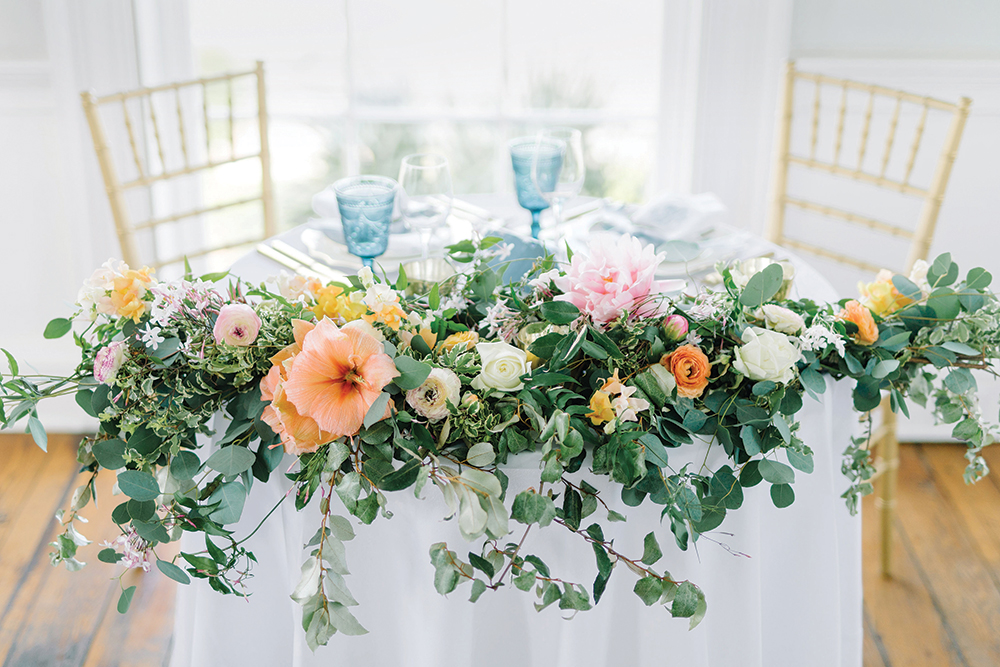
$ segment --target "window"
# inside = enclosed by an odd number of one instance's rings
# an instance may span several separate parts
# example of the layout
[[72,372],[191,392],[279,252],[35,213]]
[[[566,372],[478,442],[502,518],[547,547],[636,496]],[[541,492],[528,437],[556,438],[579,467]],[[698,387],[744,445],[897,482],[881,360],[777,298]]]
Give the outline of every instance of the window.
[[429,0],[401,3],[390,0],[301,0],[281,4],[259,0],[201,0],[190,4],[193,49],[199,75],[249,68],[257,58],[266,63],[272,159],[280,225],[290,228],[311,216],[311,196],[344,174],[373,173],[396,177],[402,156],[417,151],[441,152],[450,159],[456,193],[512,191],[512,177],[503,142],[544,125],[573,125],[583,130],[588,171],[584,194],[634,201],[644,198],[656,156],[662,3],[656,0],[565,2],[554,0]]

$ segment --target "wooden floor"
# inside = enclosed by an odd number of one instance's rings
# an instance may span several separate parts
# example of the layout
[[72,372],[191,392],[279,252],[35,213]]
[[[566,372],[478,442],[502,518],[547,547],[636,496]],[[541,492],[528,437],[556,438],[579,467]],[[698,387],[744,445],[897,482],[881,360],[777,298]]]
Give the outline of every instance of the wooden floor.
[[[0,435],[0,658],[3,666],[143,667],[164,665],[169,656],[174,584],[158,572],[128,574],[121,585],[138,585],[130,613],[121,616],[116,610],[120,583],[111,577],[112,568],[95,560],[99,542],[115,537],[117,528],[110,522],[110,476],[99,485],[100,511],[85,511],[91,522],[80,531],[95,543],[81,550],[83,561],[94,561],[77,574],[49,565],[48,553],[56,531],[53,514],[65,505],[82,479],[75,465],[75,437],[50,436],[49,455],[42,454],[27,436]],[[887,581],[879,575],[875,513],[870,497],[864,504],[865,667],[1000,666],[1000,448],[986,456],[996,473],[973,487],[964,486],[962,447],[951,445],[904,445],[901,452],[899,504],[895,546],[896,578]]]

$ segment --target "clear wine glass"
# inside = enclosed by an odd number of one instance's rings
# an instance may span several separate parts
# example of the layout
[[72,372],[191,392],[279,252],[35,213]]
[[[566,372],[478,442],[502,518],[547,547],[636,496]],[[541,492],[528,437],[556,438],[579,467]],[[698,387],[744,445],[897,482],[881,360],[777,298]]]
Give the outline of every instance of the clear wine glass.
[[[540,212],[550,207],[550,203],[542,194],[540,189],[552,190],[561,168],[565,144],[559,140],[535,136],[515,138],[508,143],[515,180],[515,187],[519,204],[532,214],[531,233],[532,237],[538,239],[540,231]],[[534,171],[537,177],[533,177]]]
[[443,155],[427,153],[409,155],[403,158],[400,169],[399,181],[401,189],[400,194],[400,211],[408,227],[419,232],[422,244],[422,258],[427,259],[429,255],[430,238],[434,231],[444,225],[451,209],[453,197],[452,184],[448,161]]
[[578,195],[583,188],[585,177],[581,130],[569,127],[550,127],[540,131],[537,138],[538,144],[550,140],[564,144],[560,169],[553,180],[551,163],[542,151],[536,151],[532,166],[532,180],[540,193],[549,203],[556,226],[562,225],[563,219],[563,208],[565,203]]
[[386,251],[395,197],[399,187],[395,180],[379,176],[355,176],[339,180],[333,185],[340,213],[343,231],[349,252],[361,258],[364,266],[372,267],[374,257],[382,255]]

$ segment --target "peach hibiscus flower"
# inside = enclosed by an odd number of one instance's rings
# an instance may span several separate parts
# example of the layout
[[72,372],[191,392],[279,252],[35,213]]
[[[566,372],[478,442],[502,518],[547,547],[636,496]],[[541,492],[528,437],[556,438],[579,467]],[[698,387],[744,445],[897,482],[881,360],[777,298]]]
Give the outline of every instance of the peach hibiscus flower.
[[[391,358],[384,353],[382,344],[369,333],[367,324],[359,326],[348,324],[339,329],[330,319],[323,319],[303,339],[302,350],[295,358],[284,385],[285,393],[298,412],[313,419],[321,430],[331,433],[334,438],[354,435],[361,429],[366,414],[385,386],[399,374]],[[386,417],[391,408],[387,404]]]
[[839,313],[838,317],[847,321],[852,322],[858,326],[858,332],[853,335],[856,342],[860,345],[870,345],[877,341],[879,337],[879,332],[871,312],[868,307],[855,300],[850,300],[845,304],[845,308]]

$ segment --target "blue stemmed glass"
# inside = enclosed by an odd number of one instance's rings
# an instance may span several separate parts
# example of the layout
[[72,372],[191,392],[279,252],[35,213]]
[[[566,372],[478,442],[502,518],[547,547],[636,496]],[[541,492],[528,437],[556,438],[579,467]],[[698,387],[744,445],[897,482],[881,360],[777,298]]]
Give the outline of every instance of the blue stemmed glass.
[[540,231],[540,213],[549,207],[551,203],[540,193],[539,188],[548,191],[553,190],[558,179],[562,166],[565,143],[554,139],[533,136],[513,139],[508,143],[515,179],[515,185],[519,204],[532,214],[531,237],[538,239]]
[[398,188],[397,182],[389,178],[378,176],[355,176],[338,180],[333,186],[337,199],[344,235],[349,252],[361,258],[364,266],[372,267],[374,258],[383,254],[387,247],[394,202]]

